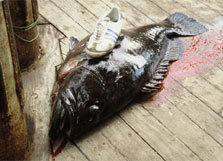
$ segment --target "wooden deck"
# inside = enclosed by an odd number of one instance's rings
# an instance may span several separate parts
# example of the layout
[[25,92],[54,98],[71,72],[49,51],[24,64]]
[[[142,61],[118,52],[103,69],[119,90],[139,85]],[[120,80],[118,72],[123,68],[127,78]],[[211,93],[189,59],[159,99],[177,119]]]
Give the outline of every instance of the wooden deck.
[[[49,97],[55,77],[55,66],[62,62],[68,50],[68,38],[71,36],[81,39],[91,32],[98,18],[109,10],[114,5],[119,6],[122,12],[124,25],[124,29],[144,25],[161,21],[173,13],[180,12],[194,18],[209,28],[209,32],[194,38],[187,38],[185,41],[186,50],[185,54],[193,53],[194,64],[189,64],[193,67],[185,71],[178,70],[177,74],[175,69],[187,61],[180,61],[172,65],[168,76],[164,82],[164,89],[152,98],[145,101],[139,101],[117,114],[112,118],[85,136],[76,141],[76,145],[68,144],[62,152],[56,159],[61,161],[75,160],[82,161],[87,160],[104,161],[108,160],[151,161],[165,160],[186,161],[192,160],[219,161],[223,161],[223,66],[223,60],[221,56],[223,53],[223,0],[115,0],[39,0],[39,10],[41,17],[39,24],[42,54],[36,64],[29,71],[23,72],[23,79],[25,91],[26,103],[25,110],[31,108],[35,117],[35,151],[31,159],[34,160],[52,160],[50,153],[48,137],[48,128],[50,112]],[[205,61],[204,66],[199,67],[195,64],[199,64],[201,59]],[[213,58],[212,54],[218,54],[218,59]],[[200,45],[198,48],[194,49],[194,45]],[[206,41],[200,41],[203,37]],[[187,69],[187,66],[181,69]]]

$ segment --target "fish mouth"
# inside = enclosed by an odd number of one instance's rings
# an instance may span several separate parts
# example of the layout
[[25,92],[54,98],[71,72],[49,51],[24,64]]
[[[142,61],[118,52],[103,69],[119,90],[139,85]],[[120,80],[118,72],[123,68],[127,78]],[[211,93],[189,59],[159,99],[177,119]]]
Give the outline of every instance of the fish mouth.
[[58,95],[57,98],[53,104],[52,108],[53,110],[50,122],[49,136],[50,140],[55,141],[60,138],[63,137],[70,138],[74,133],[77,126],[77,110],[75,100],[72,99],[75,97],[71,98],[70,95],[70,90],[67,95],[67,89],[66,92],[63,92]]

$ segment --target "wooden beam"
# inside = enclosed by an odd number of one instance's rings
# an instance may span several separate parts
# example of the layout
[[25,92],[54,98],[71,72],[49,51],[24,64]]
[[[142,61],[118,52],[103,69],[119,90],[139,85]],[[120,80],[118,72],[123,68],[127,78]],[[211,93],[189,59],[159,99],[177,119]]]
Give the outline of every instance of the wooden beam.
[[0,100],[1,104],[0,109],[0,160],[22,160],[26,158],[26,153],[28,150],[28,140],[26,124],[25,119],[23,112],[23,104],[24,106],[23,97],[22,86],[20,76],[20,72],[17,59],[17,54],[10,16],[10,14],[7,0],[3,0],[5,1],[0,1],[0,58]]
[[15,39],[19,57],[20,67],[23,69],[29,67],[38,58],[39,50],[38,34],[37,27],[38,15],[38,11],[37,0],[10,0],[9,3],[12,21],[15,33]]

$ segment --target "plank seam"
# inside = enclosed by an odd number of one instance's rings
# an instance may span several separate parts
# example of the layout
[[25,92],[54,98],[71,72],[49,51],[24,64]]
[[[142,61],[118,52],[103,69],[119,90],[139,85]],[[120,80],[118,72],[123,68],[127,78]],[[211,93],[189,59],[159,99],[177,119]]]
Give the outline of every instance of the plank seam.
[[211,106],[209,106],[206,102],[202,100],[197,96],[191,92],[188,88],[184,86],[178,81],[171,76],[170,77],[174,80],[178,83],[178,84],[184,88],[191,94],[203,103],[208,107],[215,113],[220,117],[223,118],[223,116],[220,115],[219,112],[218,112],[211,108]]
[[45,17],[40,13],[39,14],[46,19],[49,23],[51,25],[59,32],[64,36],[67,37],[66,34],[65,34],[52,23]]
[[153,1],[152,0],[148,0],[155,5],[163,11],[169,15],[171,14],[157,4]]
[[127,3],[141,13],[150,20],[155,23],[157,22],[151,18],[143,12],[130,3],[129,2],[125,0],[126,2]]
[[217,140],[210,134],[204,129],[199,125],[191,118],[184,112],[181,110],[180,111],[180,107],[179,109],[176,104],[172,103],[172,101],[171,101],[166,97],[165,97],[170,103],[176,107],[176,109],[182,113],[190,120],[196,125],[209,136],[222,147],[223,147],[221,143]]
[[162,123],[156,116],[151,113],[153,112],[150,112],[142,103],[141,106],[156,119],[162,126],[174,136],[175,136],[178,141],[180,142],[187,148],[196,156],[201,160],[203,161],[203,159],[201,159],[199,155],[195,152],[185,143],[179,138],[168,128],[167,127],[167,126]]
[[98,18],[96,15],[89,10],[82,4],[78,1],[76,0],[74,0],[84,8],[96,18]]
[[199,74],[199,76],[209,84],[215,88],[215,89],[219,91],[223,94],[223,90],[219,88],[214,84],[213,84],[206,78],[202,75]]
[[[122,15],[122,16],[127,22],[133,26],[136,26],[126,18],[124,18],[126,17]],[[101,2],[103,3],[110,8],[112,7],[110,6],[102,0]]]
[[67,37],[62,37],[64,38],[59,38],[58,41],[60,54],[62,61],[63,63],[65,59],[63,56],[63,53],[61,43],[62,43],[61,40]]
[[174,0],[174,2],[180,5],[184,8],[189,12],[193,14],[196,14],[197,17],[201,19],[200,20],[204,21],[207,25],[208,24],[210,23],[204,19],[192,11],[187,8],[187,7],[180,3]]
[[73,17],[72,17],[68,14],[62,9],[54,2],[50,0],[48,0],[52,3],[59,9],[63,12],[70,18],[75,22],[81,27],[88,33],[89,33],[89,31],[83,27],[80,23],[73,19]]
[[213,11],[217,13],[222,16],[223,16],[223,14],[219,11],[211,7],[209,6],[211,5],[207,5],[203,2],[199,0],[198,1]]
[[118,116],[119,116],[122,121],[123,119],[123,122],[125,122],[127,126],[133,130],[147,145],[159,156],[162,160],[166,161],[166,160],[157,150],[144,139],[133,127],[130,127],[132,126],[128,124],[127,121],[124,120],[120,115],[119,113]]
[[87,156],[88,155],[83,152],[85,151],[81,151],[83,150],[73,141],[69,139],[69,140],[81,153],[88,161],[91,161],[89,157]]
[[121,150],[117,148],[106,135],[102,132],[101,131],[102,136],[116,149],[123,158],[125,158],[126,161],[128,161],[128,160],[124,154],[121,153],[123,152],[119,151]]

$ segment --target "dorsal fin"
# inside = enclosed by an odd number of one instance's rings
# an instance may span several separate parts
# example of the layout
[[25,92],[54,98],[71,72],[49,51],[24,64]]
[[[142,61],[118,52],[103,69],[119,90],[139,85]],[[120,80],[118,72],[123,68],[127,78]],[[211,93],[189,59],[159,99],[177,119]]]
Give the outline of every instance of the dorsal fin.
[[156,90],[161,88],[162,81],[165,77],[168,71],[168,70],[170,63],[179,59],[182,57],[183,53],[184,50],[182,41],[178,39],[173,39],[175,40],[170,40],[168,41],[167,50],[164,58],[159,64],[156,69],[156,70],[153,74],[151,79],[147,82],[146,82],[144,86],[142,87],[141,92],[146,93],[150,93],[155,91]]
[[71,36],[69,40],[69,51],[73,50],[74,48],[78,43],[79,42],[78,39],[77,39],[72,36]]

